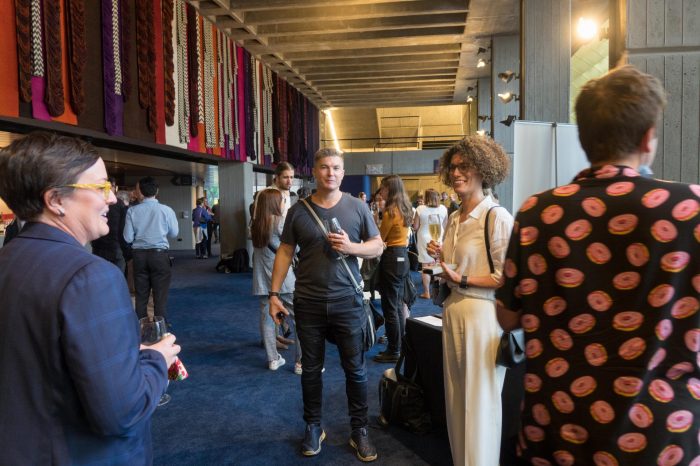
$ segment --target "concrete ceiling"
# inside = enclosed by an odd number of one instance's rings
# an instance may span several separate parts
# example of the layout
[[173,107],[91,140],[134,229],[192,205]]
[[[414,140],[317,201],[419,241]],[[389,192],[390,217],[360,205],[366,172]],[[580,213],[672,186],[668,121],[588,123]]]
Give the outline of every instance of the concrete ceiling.
[[[476,68],[478,58],[490,59],[490,40],[493,35],[512,34],[519,30],[519,0],[187,0],[204,16],[298,89],[320,108],[426,106],[464,103],[469,85],[473,87],[477,78],[488,76],[490,67]],[[488,51],[477,56],[480,47]]]

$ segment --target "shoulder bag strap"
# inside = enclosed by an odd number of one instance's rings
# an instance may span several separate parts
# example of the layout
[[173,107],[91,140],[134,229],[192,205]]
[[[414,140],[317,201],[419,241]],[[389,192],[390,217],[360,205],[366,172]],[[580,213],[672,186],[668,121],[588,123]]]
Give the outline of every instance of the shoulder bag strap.
[[[349,267],[345,258],[343,255],[340,255],[340,259],[352,282],[356,292],[361,295],[363,295],[363,286],[358,283]],[[316,221],[317,224],[325,236],[327,237],[328,233],[325,227],[320,219],[316,213],[313,209],[309,204],[305,198],[300,201],[303,202],[306,207]]]
[[487,254],[487,256],[490,272],[492,275],[495,271],[494,267],[490,249],[489,221],[491,211],[495,208],[500,207],[498,204],[489,208],[486,215],[486,218],[484,227],[485,243]]

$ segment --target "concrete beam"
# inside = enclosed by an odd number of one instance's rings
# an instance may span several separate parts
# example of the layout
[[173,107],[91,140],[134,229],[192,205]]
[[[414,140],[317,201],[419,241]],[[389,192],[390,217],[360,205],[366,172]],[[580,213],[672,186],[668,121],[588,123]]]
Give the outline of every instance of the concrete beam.
[[415,72],[406,72],[399,76],[392,72],[386,73],[377,72],[371,75],[346,77],[326,77],[311,81],[314,87],[318,84],[324,82],[333,82],[356,83],[362,81],[369,81],[388,80],[397,82],[407,78],[414,78],[421,77],[425,78],[429,77],[436,78],[450,78],[454,79],[454,73],[447,73],[439,70],[434,72],[419,70]]
[[411,62],[399,62],[391,61],[387,62],[383,60],[373,61],[369,61],[362,64],[351,63],[334,65],[320,64],[313,66],[299,66],[295,65],[295,69],[300,73],[306,75],[333,73],[343,73],[357,71],[390,70],[396,71],[418,69],[441,68],[448,68],[453,69],[459,67],[459,57],[453,59],[443,60],[421,60],[417,59]]
[[410,56],[417,55],[441,53],[459,53],[461,48],[459,43],[439,43],[437,44],[429,44],[410,46],[410,45],[390,47],[377,47],[361,49],[327,50],[321,50],[294,52],[289,52],[284,54],[285,59],[295,62],[310,60],[334,60],[346,58],[379,57],[410,55]]
[[394,56],[383,56],[356,58],[347,58],[324,60],[295,60],[290,62],[295,68],[308,70],[313,68],[342,67],[352,67],[360,65],[377,64],[404,63],[419,63],[454,60],[452,61],[460,61],[460,54],[456,52],[452,53],[411,54]]
[[266,11],[284,8],[319,7],[344,7],[352,5],[380,4],[381,3],[396,3],[400,1],[405,3],[419,1],[419,0],[267,0],[263,1],[259,0],[226,0],[230,5],[230,9],[240,11]]

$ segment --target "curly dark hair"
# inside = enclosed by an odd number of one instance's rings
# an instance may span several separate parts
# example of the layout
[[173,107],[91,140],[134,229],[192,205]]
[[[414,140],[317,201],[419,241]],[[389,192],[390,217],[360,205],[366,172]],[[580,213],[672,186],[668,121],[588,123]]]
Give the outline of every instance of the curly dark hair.
[[459,154],[463,157],[463,161],[470,169],[474,169],[483,180],[482,185],[484,189],[494,187],[505,179],[509,171],[510,161],[502,146],[489,137],[472,135],[465,138],[445,151],[440,160],[439,177],[443,184],[451,187],[450,166],[451,160],[454,155]]

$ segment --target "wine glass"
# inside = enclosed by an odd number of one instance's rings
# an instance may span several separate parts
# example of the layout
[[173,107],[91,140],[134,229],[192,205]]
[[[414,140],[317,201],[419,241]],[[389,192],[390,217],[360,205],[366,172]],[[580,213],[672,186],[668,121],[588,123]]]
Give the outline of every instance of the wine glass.
[[[164,318],[161,316],[154,316],[153,318],[149,317],[144,317],[139,320],[141,337],[141,344],[148,346],[153,345],[169,334]],[[171,396],[165,392],[160,399],[157,406],[162,406],[166,404],[171,400]]]
[[428,218],[428,222],[429,232],[432,240],[439,244],[441,243],[442,226],[439,215],[435,214],[429,214]]
[[[337,218],[333,216],[330,220],[324,219],[323,222],[327,232],[332,233],[341,234],[343,230],[342,229]],[[338,260],[349,257],[339,252],[338,253],[337,261]]]

